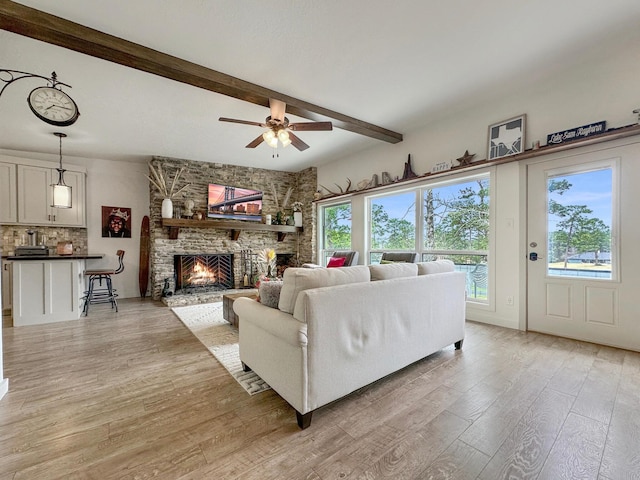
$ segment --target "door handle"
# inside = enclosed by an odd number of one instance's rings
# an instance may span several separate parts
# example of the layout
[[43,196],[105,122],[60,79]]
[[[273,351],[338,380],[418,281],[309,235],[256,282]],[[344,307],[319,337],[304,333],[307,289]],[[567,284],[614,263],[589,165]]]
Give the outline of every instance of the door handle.
[[538,254],[536,252],[533,252],[529,253],[529,260],[532,261],[537,261],[538,259]]

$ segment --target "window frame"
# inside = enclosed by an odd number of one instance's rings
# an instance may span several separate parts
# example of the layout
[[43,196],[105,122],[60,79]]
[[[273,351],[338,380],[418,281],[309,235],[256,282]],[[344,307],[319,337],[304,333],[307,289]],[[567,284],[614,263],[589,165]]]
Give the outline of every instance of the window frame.
[[[345,252],[354,250],[353,243],[353,203],[351,198],[345,199],[341,198],[335,200],[320,204],[316,207],[318,208],[317,217],[321,223],[317,231],[317,243],[318,247],[317,254],[317,263],[323,266],[327,265],[328,259],[334,252]],[[351,213],[350,238],[350,247],[346,249],[327,248],[325,244],[325,209],[335,207],[342,205],[349,205]]]
[[414,202],[416,206],[414,209],[414,225],[417,231],[420,219],[417,206],[419,202],[419,195],[420,187],[415,186],[407,188],[392,190],[365,196],[366,219],[365,226],[366,252],[366,260],[367,264],[371,264],[372,255],[381,255],[384,251],[389,251],[401,253],[418,251],[419,239],[418,230],[414,237],[414,249],[375,249],[371,248],[372,242],[371,228],[372,222],[372,201],[380,198],[401,195],[411,192],[415,194]]
[[[479,305],[488,306],[493,304],[492,300],[495,290],[492,282],[493,274],[491,249],[493,244],[492,237],[493,239],[492,230],[494,214],[494,202],[492,186],[493,182],[491,171],[475,174],[455,177],[432,182],[421,186],[420,191],[420,215],[421,223],[419,232],[420,236],[419,243],[420,248],[419,251],[421,261],[424,261],[424,256],[431,255],[437,257],[461,255],[472,255],[486,258],[487,272],[487,292],[486,299],[480,299],[468,296],[467,301]],[[488,249],[482,250],[427,249],[425,246],[424,203],[425,194],[427,190],[433,190],[438,188],[468,183],[478,180],[484,180],[488,180],[489,184],[489,228]]]
[[[545,258],[546,268],[545,277],[549,279],[570,279],[580,281],[611,283],[620,283],[620,274],[622,267],[620,263],[620,248],[618,240],[620,236],[620,213],[621,199],[619,195],[620,189],[619,183],[620,179],[620,159],[618,157],[609,159],[593,161],[579,165],[561,166],[545,171],[545,181],[548,185],[549,180],[556,177],[586,173],[607,169],[611,171],[611,199],[610,256],[611,274],[610,278],[588,277],[577,277],[549,274],[548,258]],[[545,232],[547,244],[544,249],[548,249],[548,243],[550,234],[548,230],[549,220],[549,214],[548,209],[550,195],[547,189],[545,202],[547,207],[545,214]]]
[[[365,245],[365,264],[371,264],[372,255],[378,255],[387,250],[372,249],[371,227],[372,221],[372,200],[383,197],[415,192],[415,250],[391,250],[395,252],[403,252],[414,251],[419,254],[420,261],[427,255],[473,255],[486,256],[487,274],[487,294],[486,299],[467,298],[467,302],[479,308],[493,311],[495,307],[495,261],[495,214],[496,210],[495,173],[495,167],[491,167],[480,172],[455,175],[450,175],[445,178],[439,178],[402,188],[391,189],[365,196],[364,206],[366,210],[364,231]],[[487,250],[455,250],[439,249],[427,250],[424,246],[424,209],[423,200],[425,191],[443,186],[472,182],[477,179],[487,179],[489,183],[489,217],[488,246]]]

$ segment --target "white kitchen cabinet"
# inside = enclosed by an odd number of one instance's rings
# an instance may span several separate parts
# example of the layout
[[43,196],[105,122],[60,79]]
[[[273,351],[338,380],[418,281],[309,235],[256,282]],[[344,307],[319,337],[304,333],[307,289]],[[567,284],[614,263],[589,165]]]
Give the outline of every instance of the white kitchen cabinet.
[[0,162],[0,223],[15,223],[17,220],[17,216],[16,169],[16,165],[11,163]]
[[58,181],[58,170],[44,167],[27,165],[17,165],[17,190],[18,222],[31,225],[52,225],[86,227],[85,206],[85,173],[65,170],[64,176],[65,184],[72,186],[72,208],[68,209],[51,207],[52,199],[52,185]]

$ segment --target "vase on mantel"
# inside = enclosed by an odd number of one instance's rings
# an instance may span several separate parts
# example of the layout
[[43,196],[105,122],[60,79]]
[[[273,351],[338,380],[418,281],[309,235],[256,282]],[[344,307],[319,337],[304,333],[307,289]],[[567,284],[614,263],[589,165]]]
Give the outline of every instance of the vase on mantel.
[[294,225],[297,227],[301,227],[302,225],[302,212],[298,211],[294,211],[293,213],[294,221]]
[[173,218],[173,204],[171,199],[169,198],[165,198],[162,202],[161,214],[162,218]]

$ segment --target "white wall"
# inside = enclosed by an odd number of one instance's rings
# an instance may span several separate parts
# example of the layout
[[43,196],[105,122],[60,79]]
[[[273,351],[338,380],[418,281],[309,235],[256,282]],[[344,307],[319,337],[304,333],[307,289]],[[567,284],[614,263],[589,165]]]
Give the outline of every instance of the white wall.
[[[637,116],[631,112],[640,106],[640,34],[633,38],[621,39],[617,49],[611,51],[593,52],[588,61],[572,65],[552,76],[538,78],[514,92],[505,85],[505,94],[501,99],[481,100],[463,109],[458,105],[454,114],[435,118],[423,128],[405,134],[403,142],[393,145],[381,143],[374,148],[318,167],[318,185],[346,185],[346,178],[350,178],[354,184],[363,179],[370,179],[372,174],[387,171],[394,177],[402,175],[407,155],[411,154],[413,171],[419,174],[427,173],[437,162],[454,161],[468,149],[478,159],[486,159],[488,125],[525,113],[527,117],[526,140],[527,149],[535,139],[546,145],[546,134],[606,119],[608,128],[624,126],[637,122]],[[494,221],[495,231],[495,304],[491,309],[468,307],[468,318],[515,328],[524,328],[525,302],[525,274],[526,264],[524,260],[526,227],[524,213],[525,185],[524,166],[517,164],[506,164],[497,167],[494,183],[492,187],[496,209]],[[364,254],[366,246],[363,232],[354,231],[354,248]],[[363,225],[360,213],[353,216],[354,230]],[[514,299],[513,305],[507,305],[506,299],[512,295]],[[357,195],[352,198],[359,206],[362,196]]]
[[[91,159],[87,164],[87,224],[89,253],[104,253],[105,257],[99,261],[92,261],[89,265],[93,268],[111,268],[117,266],[116,250],[125,250],[124,264],[126,270],[113,278],[114,286],[118,291],[120,298],[140,297],[138,282],[140,232],[143,215],[149,215],[149,182],[145,176],[148,172],[147,163],[133,163]],[[131,228],[132,226],[131,238],[102,238],[102,206],[128,207],[132,209]]]

